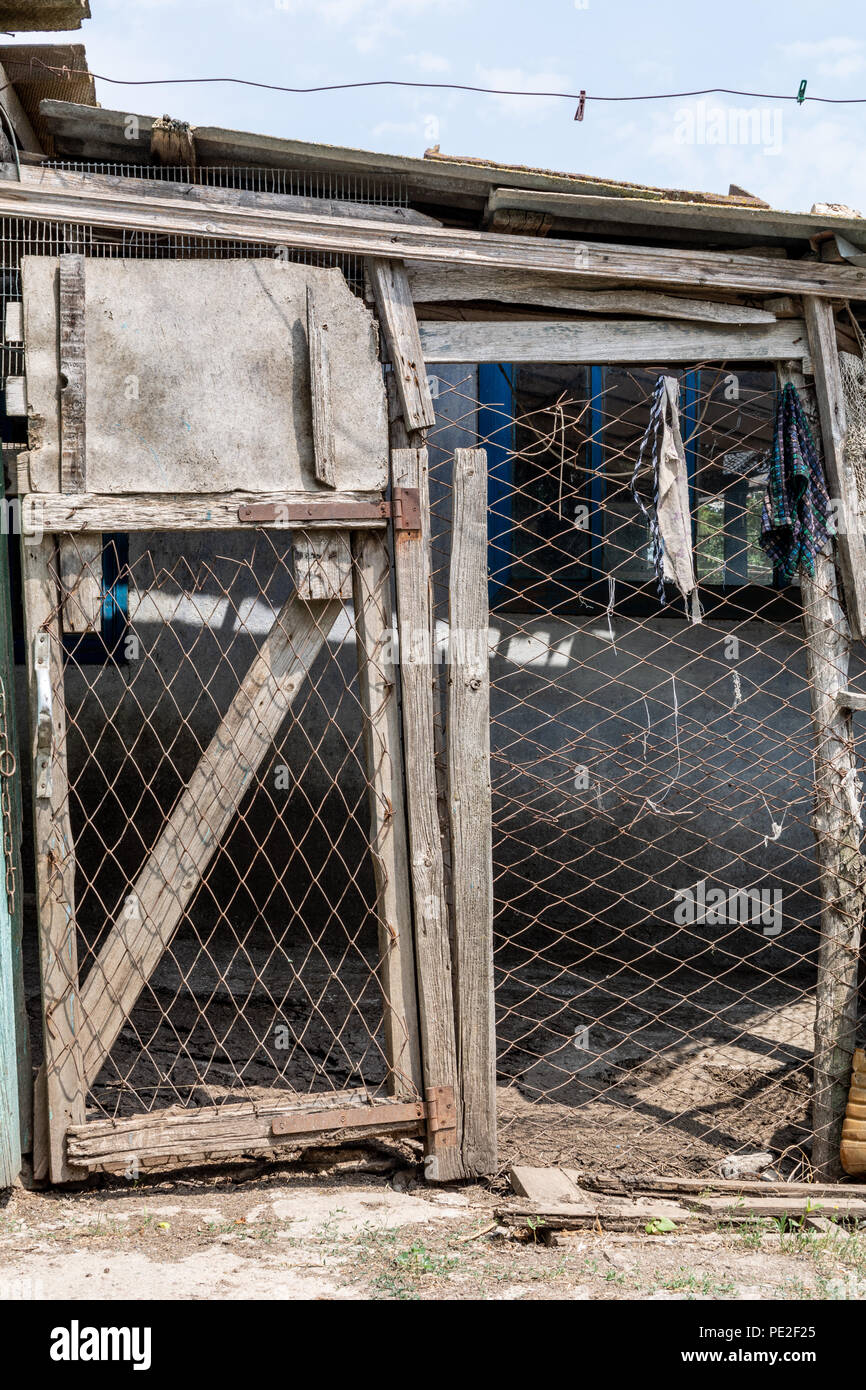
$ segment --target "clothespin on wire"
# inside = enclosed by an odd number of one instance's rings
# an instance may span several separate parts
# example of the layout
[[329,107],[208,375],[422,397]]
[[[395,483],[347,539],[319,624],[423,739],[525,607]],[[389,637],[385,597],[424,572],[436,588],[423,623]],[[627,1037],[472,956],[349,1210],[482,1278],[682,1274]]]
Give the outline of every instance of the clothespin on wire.
[[800,83],[797,98],[798,104],[802,105],[806,98],[807,79],[803,79]]
[[579,94],[579,100],[576,112],[574,118],[575,121],[583,121],[584,115],[586,96],[585,90],[581,90]]

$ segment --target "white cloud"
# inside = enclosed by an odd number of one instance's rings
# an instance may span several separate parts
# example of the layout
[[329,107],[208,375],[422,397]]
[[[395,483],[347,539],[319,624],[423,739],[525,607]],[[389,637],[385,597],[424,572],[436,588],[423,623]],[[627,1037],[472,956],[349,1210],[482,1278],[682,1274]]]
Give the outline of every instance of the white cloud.
[[[569,89],[569,82],[558,72],[549,70],[527,71],[521,68],[487,68],[479,65],[476,70],[478,85],[514,92],[561,92]],[[494,111],[501,117],[516,118],[522,120],[538,120],[558,109],[565,109],[565,102],[554,96],[542,96],[498,95],[492,98],[484,97],[483,111],[488,119]]]
[[812,42],[798,41],[782,46],[783,56],[790,60],[807,61],[811,64],[817,61],[816,71],[819,76],[841,79],[854,75],[866,69],[866,43],[853,37],[839,36]]
[[[732,182],[767,200],[778,209],[807,212],[814,202],[840,202],[866,212],[866,170],[861,154],[862,139],[856,117],[845,114],[826,118],[789,104],[775,116],[764,116],[765,126],[756,123],[757,141],[684,141],[683,106],[671,102],[669,108],[648,113],[644,122],[629,118],[608,133],[618,177],[675,188],[725,193]],[[704,135],[709,136],[711,113],[720,109],[725,115],[728,133],[746,128],[729,115],[745,109],[707,99]],[[775,112],[778,108],[762,103],[757,110]],[[778,137],[779,155],[773,157],[774,137]]]
[[430,73],[446,73],[451,70],[451,62],[444,56],[429,52],[407,54],[404,61],[423,72]]
[[337,29],[354,29],[352,41],[359,52],[369,52],[383,45],[385,40],[396,38],[417,18],[429,10],[452,8],[458,0],[273,0],[278,9],[309,20],[320,21]]

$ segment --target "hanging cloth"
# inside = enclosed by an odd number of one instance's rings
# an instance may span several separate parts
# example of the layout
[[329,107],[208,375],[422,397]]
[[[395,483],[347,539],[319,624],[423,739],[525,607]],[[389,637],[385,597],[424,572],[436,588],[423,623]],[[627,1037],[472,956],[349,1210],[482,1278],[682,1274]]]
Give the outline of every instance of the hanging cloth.
[[791,383],[786,383],[780,397],[775,422],[773,452],[761,517],[760,545],[776,566],[784,583],[789,583],[801,567],[812,577],[815,572],[815,556],[822,551],[833,531],[830,519],[830,501],[822,466],[797,390]]
[[652,555],[660,603],[665,604],[665,580],[675,583],[688,604],[691,599],[691,616],[694,623],[701,621],[693,559],[688,473],[684,447],[679,424],[679,385],[676,378],[661,375],[654,389],[648,426],[642,441],[631,482],[632,493],[649,525]]

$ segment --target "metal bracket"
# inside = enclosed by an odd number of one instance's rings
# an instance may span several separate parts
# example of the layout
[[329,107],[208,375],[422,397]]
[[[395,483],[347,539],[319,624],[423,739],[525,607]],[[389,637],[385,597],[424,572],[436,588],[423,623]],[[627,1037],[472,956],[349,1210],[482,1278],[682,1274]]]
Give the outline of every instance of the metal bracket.
[[52,791],[52,775],[53,716],[50,665],[50,638],[47,632],[41,631],[34,637],[34,665],[36,692],[36,731],[35,796],[41,799],[50,798]]
[[394,488],[391,502],[383,500],[377,502],[312,500],[308,503],[258,503],[241,505],[238,509],[238,519],[242,522],[291,527],[316,526],[329,527],[374,524],[392,517],[395,531],[421,531],[420,493],[418,488]]
[[274,1116],[271,1127],[274,1134],[313,1134],[343,1130],[374,1129],[383,1125],[398,1124],[423,1128],[427,1109],[424,1103],[419,1101],[350,1106],[344,1108],[279,1115]]
[[426,1130],[429,1150],[433,1152],[456,1146],[457,1138],[456,1106],[453,1087],[439,1086],[425,1088],[426,1101],[392,1102],[344,1106],[325,1110],[274,1115],[271,1126],[274,1135],[310,1135],[341,1131],[374,1130],[398,1125],[422,1133]]

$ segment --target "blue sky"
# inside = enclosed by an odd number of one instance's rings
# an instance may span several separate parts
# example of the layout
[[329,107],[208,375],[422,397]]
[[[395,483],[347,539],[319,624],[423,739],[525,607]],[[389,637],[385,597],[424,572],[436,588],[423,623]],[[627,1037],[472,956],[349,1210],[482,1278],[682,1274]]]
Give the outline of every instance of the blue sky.
[[[866,96],[866,7],[839,0],[736,0],[698,5],[685,0],[243,0],[90,0],[94,15],[78,33],[58,37],[85,43],[91,70],[121,79],[229,75],[295,85],[395,77],[617,95],[722,86],[795,94],[803,77],[817,96]],[[866,108],[714,97],[641,104],[588,104],[585,122],[576,124],[569,101],[390,89],[297,96],[222,85],[138,87],[97,82],[97,99],[106,107],[282,136],[416,155],[437,142],[444,153],[467,154],[624,180],[725,192],[732,181],[784,208],[807,211],[815,201],[846,203],[866,214]],[[43,36],[20,35],[18,42],[40,41]]]

